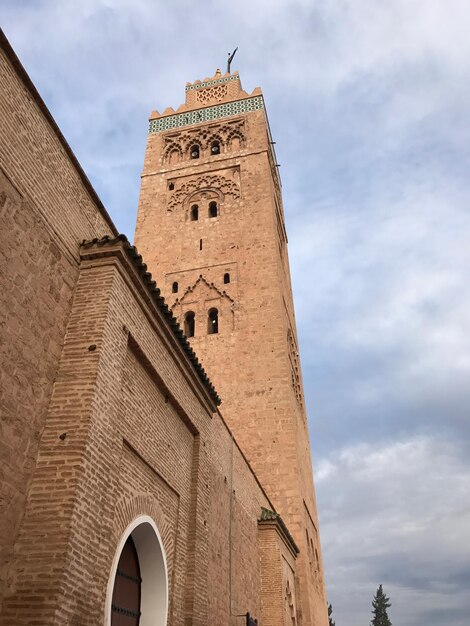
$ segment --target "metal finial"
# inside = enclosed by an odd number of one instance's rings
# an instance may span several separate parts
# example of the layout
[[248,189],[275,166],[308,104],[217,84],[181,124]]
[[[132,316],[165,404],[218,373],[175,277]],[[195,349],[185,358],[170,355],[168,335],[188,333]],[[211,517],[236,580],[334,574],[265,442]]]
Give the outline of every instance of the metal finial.
[[238,47],[237,46],[233,52],[234,53],[228,53],[227,69],[227,73],[231,74],[230,73],[230,69],[231,63],[238,49]]

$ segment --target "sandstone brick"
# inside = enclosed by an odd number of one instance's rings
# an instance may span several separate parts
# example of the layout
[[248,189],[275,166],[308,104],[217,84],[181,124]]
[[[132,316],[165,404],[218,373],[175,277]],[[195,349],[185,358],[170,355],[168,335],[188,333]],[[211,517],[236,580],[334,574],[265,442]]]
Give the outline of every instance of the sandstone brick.
[[[115,238],[116,231],[67,144],[2,34],[0,109],[1,314],[2,404],[0,451],[0,623],[6,625],[105,624],[108,588],[114,559],[126,529],[138,516],[147,515],[159,530],[168,566],[169,625],[240,624],[240,616],[248,611],[265,625],[292,624],[291,606],[300,624],[323,624],[301,616],[297,577],[308,579],[306,556],[299,567],[291,540],[274,524],[258,523],[262,508],[274,511],[278,501],[292,520],[292,533],[300,534],[307,524],[311,540],[319,542],[313,497],[306,478],[305,503],[299,502],[299,488],[289,469],[276,463],[280,449],[293,468],[308,450],[296,398],[286,381],[285,317],[293,314],[291,301],[273,295],[272,281],[279,279],[280,264],[271,262],[277,246],[264,235],[275,231],[271,213],[273,190],[259,181],[270,176],[263,114],[257,110],[248,125],[259,146],[255,155],[237,124],[229,126],[229,143],[237,154],[217,157],[219,165],[211,170],[224,194],[220,217],[227,217],[233,232],[218,227],[207,214],[180,243],[174,268],[182,287],[195,285],[193,301],[176,303],[173,310],[180,316],[187,305],[220,302],[220,333],[207,338],[198,326],[193,344],[225,394],[222,411],[216,405],[217,396],[191,355],[124,238]],[[159,144],[149,143],[143,189],[147,186],[149,214],[139,211],[139,227],[155,233],[154,201],[167,192],[168,176],[147,172]],[[228,87],[189,96],[186,108],[228,101],[239,94],[238,77],[216,84]],[[285,324],[273,329],[251,326],[261,301],[269,317]],[[257,277],[258,301],[246,287],[247,276],[253,272],[253,257],[266,264]],[[164,258],[161,270],[155,269],[162,290],[169,295],[174,278]],[[197,248],[206,266],[184,265]],[[263,340],[268,347],[256,364],[249,361]],[[181,185],[195,173],[180,164]],[[267,432],[276,432],[278,446],[265,445]],[[266,369],[274,354],[279,362],[266,378]],[[231,255],[216,251],[222,236]],[[241,168],[240,151],[245,155],[252,171]],[[285,497],[272,486],[283,481]],[[149,250],[149,265],[155,263],[155,250]],[[224,273],[230,273],[230,283],[221,283]],[[315,593],[320,597],[323,583],[318,582]],[[240,373],[234,363],[247,365]],[[288,285],[285,261],[283,284]]]

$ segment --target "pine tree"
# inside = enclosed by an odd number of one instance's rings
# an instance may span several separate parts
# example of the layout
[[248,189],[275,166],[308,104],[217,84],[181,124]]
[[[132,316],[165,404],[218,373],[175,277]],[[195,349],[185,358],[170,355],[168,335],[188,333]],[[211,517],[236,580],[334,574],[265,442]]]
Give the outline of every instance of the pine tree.
[[388,597],[384,594],[381,583],[372,601],[373,611],[372,609],[373,617],[371,622],[371,626],[392,626],[391,622],[388,617],[387,610],[391,605]]
[[335,620],[334,622],[331,616],[332,614],[332,607],[331,603],[329,604],[328,605],[328,612],[329,626],[335,626]]

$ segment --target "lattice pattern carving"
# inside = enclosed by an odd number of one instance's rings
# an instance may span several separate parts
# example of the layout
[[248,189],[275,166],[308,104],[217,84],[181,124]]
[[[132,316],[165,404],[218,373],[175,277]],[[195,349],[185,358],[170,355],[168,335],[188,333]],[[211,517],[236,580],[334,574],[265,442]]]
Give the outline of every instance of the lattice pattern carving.
[[296,398],[298,402],[301,407],[303,406],[303,401],[301,384],[300,373],[300,368],[299,355],[292,330],[289,328],[287,337],[288,341],[289,358],[291,365],[292,386],[294,390]]
[[269,149],[268,153],[268,157],[276,194],[277,199],[280,206],[282,206],[282,195],[280,185],[280,178],[278,169],[274,161],[272,152]]
[[296,617],[295,596],[289,580],[288,579],[286,583],[285,596],[285,600],[286,624],[289,624],[289,626],[296,626],[297,622]]
[[214,100],[219,102],[223,100],[227,95],[227,84],[223,84],[210,88],[206,89],[202,89],[196,92],[196,97],[197,101],[203,104],[208,104]]
[[168,210],[172,211],[178,206],[183,205],[185,200],[196,191],[211,190],[220,191],[223,197],[231,196],[234,201],[240,198],[240,190],[238,184],[231,180],[221,175],[216,175],[206,174],[196,179],[188,181],[172,192],[171,196],[168,203]]
[[313,521],[310,513],[304,501],[306,517],[306,531],[307,550],[310,567],[314,577],[315,586],[319,589],[321,589],[322,579],[322,575],[319,556],[317,548],[319,541],[316,527]]

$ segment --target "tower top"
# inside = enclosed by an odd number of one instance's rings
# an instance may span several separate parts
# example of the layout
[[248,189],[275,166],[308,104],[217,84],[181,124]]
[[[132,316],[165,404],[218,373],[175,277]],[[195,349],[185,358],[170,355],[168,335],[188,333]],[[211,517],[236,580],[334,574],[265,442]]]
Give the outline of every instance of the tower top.
[[232,72],[227,72],[222,75],[221,70],[217,69],[215,73],[212,77],[207,77],[202,81],[198,79],[192,83],[186,83],[185,92],[186,90],[186,105],[193,107],[194,106],[200,107],[213,102],[218,102],[237,99],[241,97],[248,96],[242,89],[240,78],[238,71]]
[[186,96],[185,103],[181,105],[175,110],[171,107],[166,108],[161,115],[158,111],[151,112],[149,132],[158,132],[242,113],[253,110],[265,108],[261,89],[258,87],[250,94],[242,89],[240,78],[238,71],[222,74],[218,68],[213,76],[191,82],[186,83],[185,92]]
[[197,90],[207,88],[212,88],[217,85],[229,83],[231,81],[238,81],[238,85],[241,87],[239,73],[238,71],[232,72],[227,72],[222,75],[220,68],[217,68],[214,75],[211,77],[206,77],[202,82],[199,78],[192,83],[188,82],[186,84],[186,92],[193,90]]

